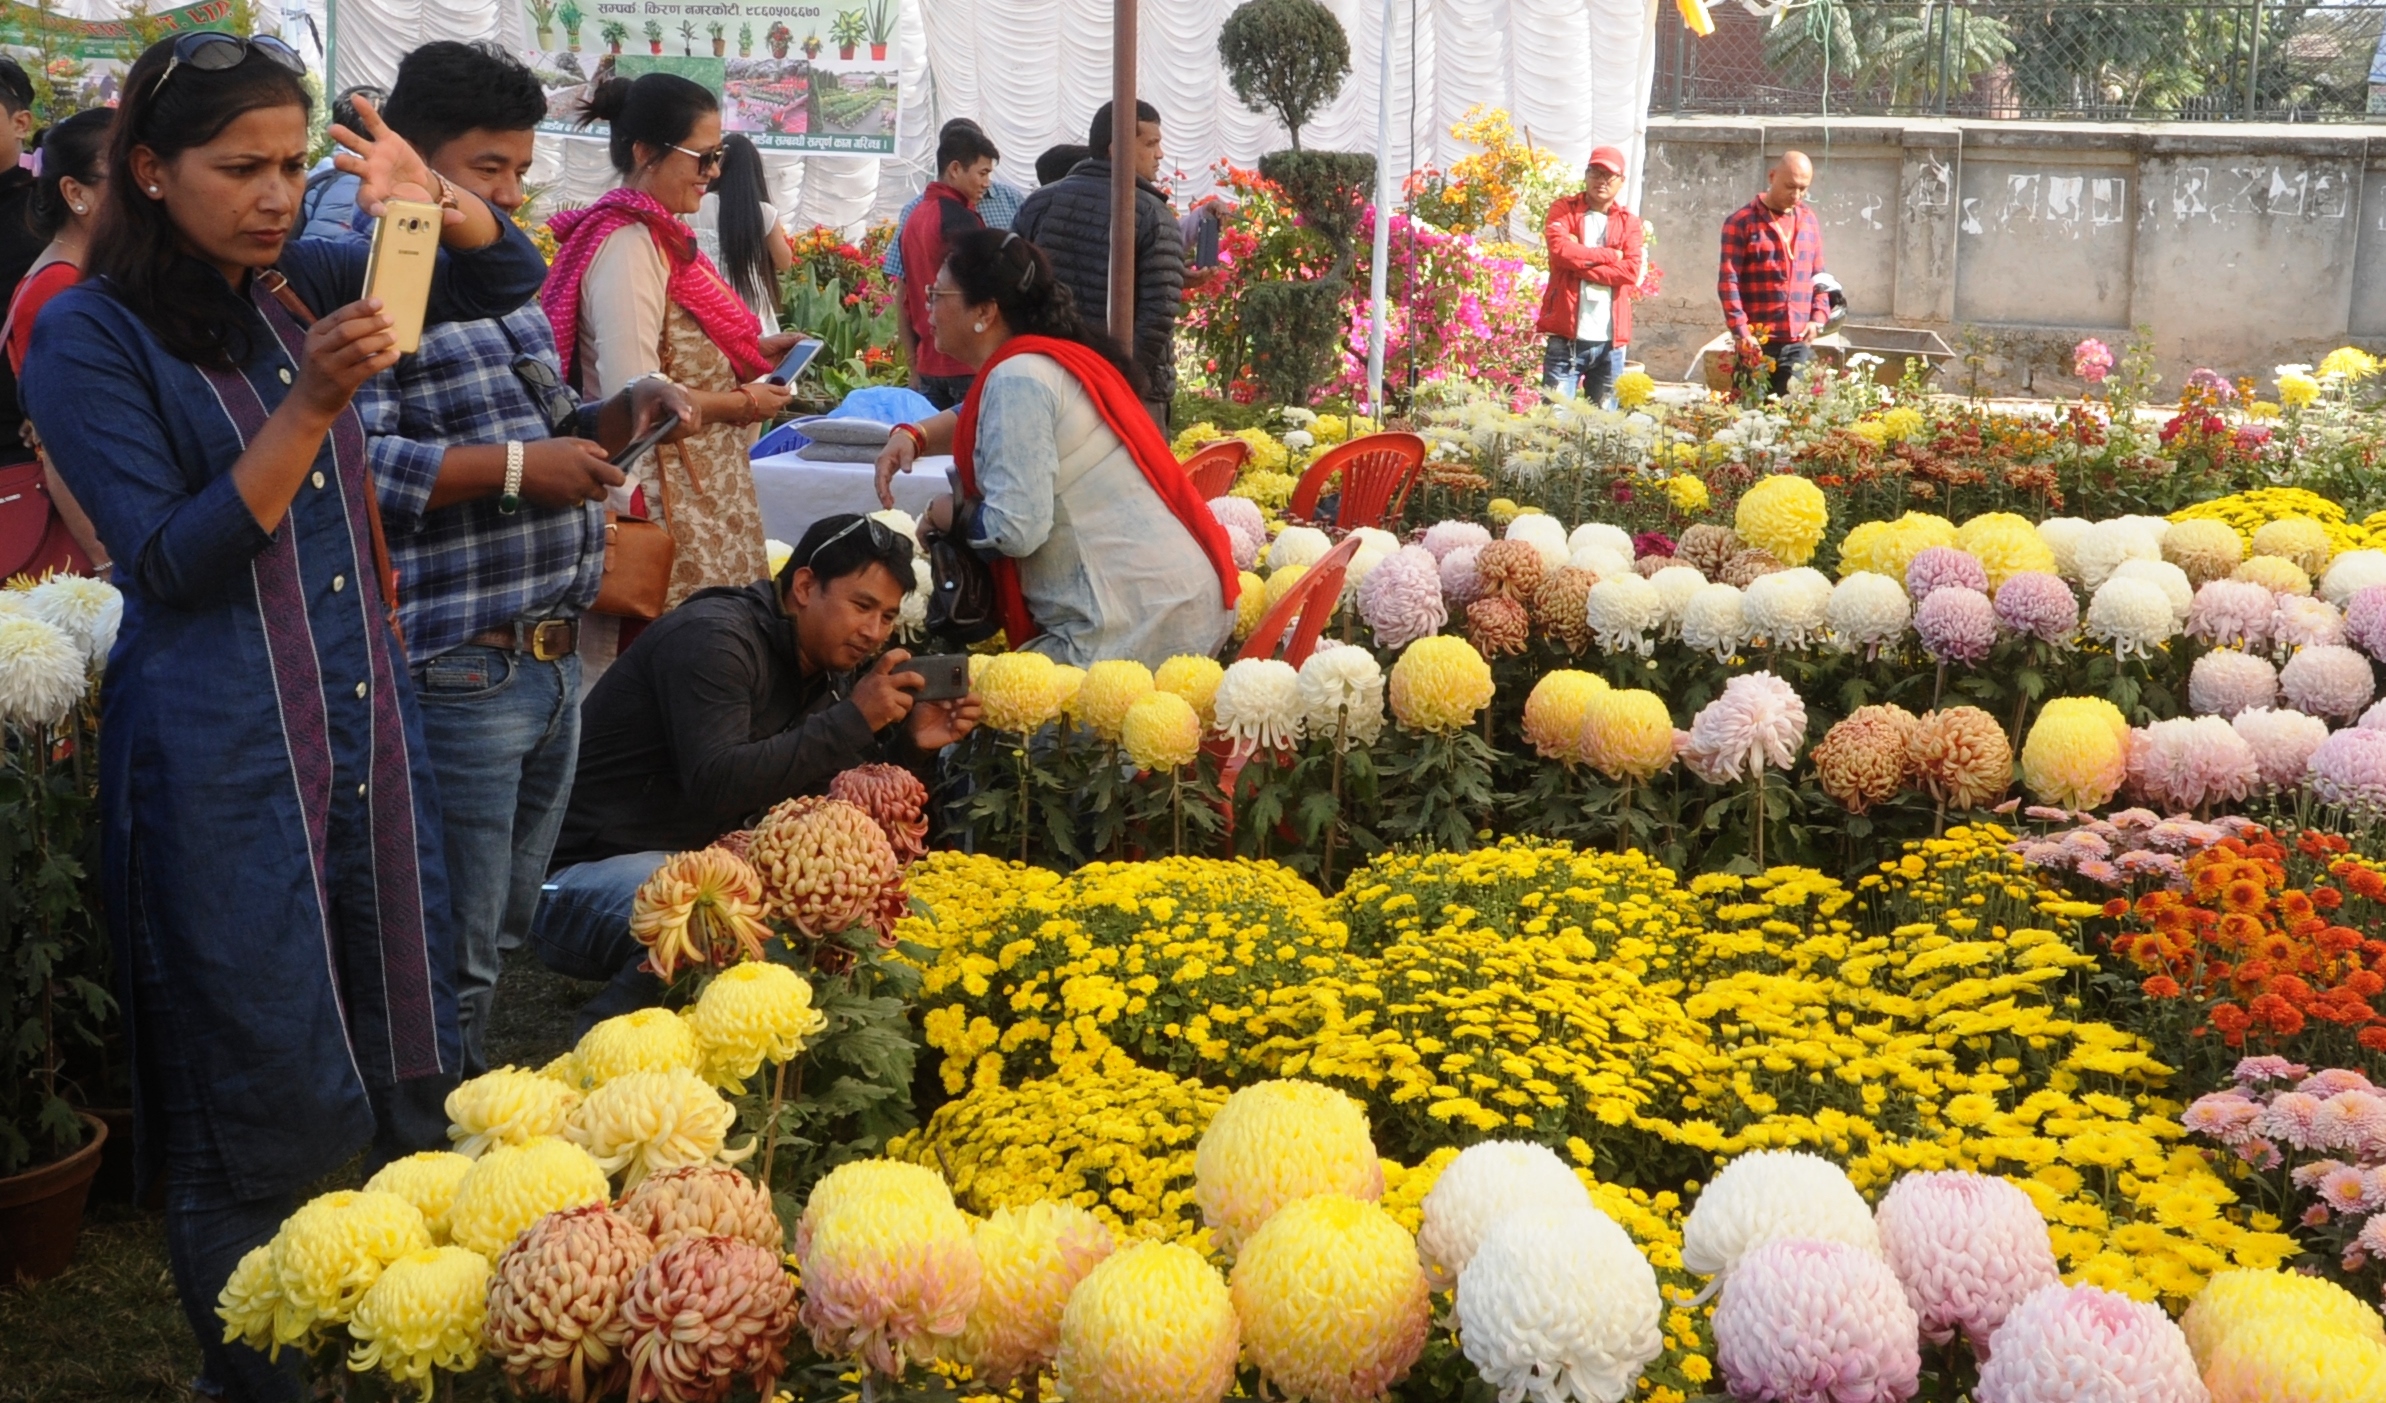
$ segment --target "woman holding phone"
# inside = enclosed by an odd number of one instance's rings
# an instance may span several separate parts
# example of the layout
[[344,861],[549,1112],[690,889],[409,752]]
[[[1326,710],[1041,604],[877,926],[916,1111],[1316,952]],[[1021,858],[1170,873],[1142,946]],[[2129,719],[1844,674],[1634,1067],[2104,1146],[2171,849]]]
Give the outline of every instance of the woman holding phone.
[[[650,73],[631,79],[610,78],[594,86],[581,120],[609,122],[609,155],[623,183],[585,208],[561,213],[549,221],[561,241],[542,299],[553,324],[565,378],[590,397],[610,396],[635,379],[658,372],[684,387],[704,418],[704,426],[629,466],[650,511],[659,513],[675,545],[667,608],[706,586],[746,586],[770,574],[749,456],[762,424],[783,409],[790,392],[769,377],[796,337],[762,335],[754,313],[705,254],[683,218],[696,212],[725,155],[718,103],[711,91],[676,74]],[[610,663],[611,651],[595,629],[583,632],[590,667]]]
[[[216,1298],[244,1253],[268,1240],[300,1190],[368,1147],[381,1159],[437,1144],[444,1119],[405,1111],[436,1106],[459,1061],[441,824],[401,645],[391,629],[363,434],[348,402],[359,383],[397,361],[384,309],[361,297],[366,245],[292,240],[308,165],[308,98],[301,60],[277,39],[197,31],[151,45],[126,74],[85,281],[56,295],[42,314],[22,388],[54,461],[112,553],[126,603],[101,702],[102,886],[133,1057],[142,1182],[164,1175],[172,1275],[204,1358],[199,1392],[223,1400],[296,1400],[298,1364],[225,1343]],[[436,175],[361,102],[366,134],[333,129],[368,213],[397,197],[442,205],[443,244],[428,297],[431,320],[501,316],[532,296],[545,267],[523,233]]]

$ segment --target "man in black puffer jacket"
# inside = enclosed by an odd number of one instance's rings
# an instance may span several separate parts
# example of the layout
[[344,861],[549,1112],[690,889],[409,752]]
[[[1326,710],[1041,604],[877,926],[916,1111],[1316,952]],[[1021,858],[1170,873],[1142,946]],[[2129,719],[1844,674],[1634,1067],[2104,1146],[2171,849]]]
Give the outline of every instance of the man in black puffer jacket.
[[[1165,432],[1176,383],[1173,338],[1185,275],[1183,246],[1174,211],[1155,184],[1161,155],[1161,118],[1151,105],[1139,102],[1132,155],[1137,167],[1135,359],[1145,375],[1145,404]],[[1061,283],[1070,289],[1081,315],[1092,325],[1101,326],[1107,317],[1111,191],[1112,107],[1104,103],[1091,122],[1088,144],[1093,154],[1063,178],[1028,195],[1011,227],[1040,247],[1051,260]]]

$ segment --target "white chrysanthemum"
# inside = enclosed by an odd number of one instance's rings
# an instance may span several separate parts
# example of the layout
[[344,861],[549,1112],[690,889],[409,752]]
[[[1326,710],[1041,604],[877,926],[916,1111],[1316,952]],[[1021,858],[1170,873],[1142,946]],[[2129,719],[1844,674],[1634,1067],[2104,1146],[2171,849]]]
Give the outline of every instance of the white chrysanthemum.
[[1592,1206],[1588,1191],[1572,1170],[1550,1149],[1539,1143],[1495,1140],[1477,1143],[1460,1152],[1443,1170],[1421,1202],[1422,1222],[1417,1238],[1418,1253],[1434,1289],[1451,1290],[1491,1226],[1507,1214],[1528,1207]]
[[1744,614],[1750,635],[1766,638],[1776,647],[1804,648],[1824,634],[1832,588],[1829,578],[1808,566],[1772,572],[1751,582],[1744,592]]
[[2085,632],[2110,646],[2118,658],[2150,655],[2173,636],[2179,626],[2168,596],[2161,587],[2143,579],[2109,578],[2096,587],[2086,612]]
[[1553,570],[1566,563],[1570,554],[1565,527],[1554,518],[1542,513],[1528,513],[1515,517],[1504,531],[1506,539],[1522,541],[1532,545],[1541,557],[1545,570]]
[[868,513],[871,518],[890,528],[906,540],[918,544],[918,523],[911,514],[900,508],[886,508]]
[[2080,535],[2073,548],[2072,557],[2079,583],[2091,592],[2106,582],[2122,562],[2132,559],[2160,561],[2159,542],[2144,528],[2126,519],[2097,522]]
[[2312,596],[2287,594],[2276,596],[2267,632],[2274,652],[2282,657],[2302,648],[2339,645],[2345,642],[2343,612],[2323,599]]
[[1695,568],[1685,565],[1674,565],[1661,568],[1650,577],[1650,582],[1657,590],[1665,610],[1665,628],[1668,634],[1678,634],[1691,599],[1707,582],[1706,577]]
[[117,635],[123,612],[123,596],[111,585],[99,579],[76,575],[57,575],[45,580],[24,595],[29,612],[68,633],[81,647],[87,660],[95,665],[104,663]]
[[2195,592],[2184,569],[2166,560],[2145,560],[2132,558],[2119,564],[2107,579],[2138,579],[2154,584],[2163,591],[2171,606],[2176,621],[2183,625],[2189,617]]
[[927,605],[933,588],[932,566],[925,557],[915,556],[913,563],[913,586],[906,593],[901,603],[895,630],[895,639],[900,642],[914,642],[925,634]]
[[2075,552],[2078,544],[2093,524],[2077,517],[2055,517],[2040,522],[2036,529],[2041,540],[2046,543],[2056,558],[2056,573],[2073,582],[2080,580]]
[[1611,652],[1636,651],[1646,656],[1655,650],[1651,631],[1663,625],[1666,606],[1654,583],[1636,574],[1627,572],[1600,579],[1591,586],[1585,604],[1585,617],[1601,649]]
[[1291,565],[1308,566],[1323,558],[1332,548],[1332,543],[1323,530],[1304,526],[1286,526],[1277,536],[1269,548],[1267,563],[1271,572]]
[[1827,623],[1841,645],[1851,651],[1862,650],[1869,655],[1898,640],[1910,625],[1913,608],[1908,593],[1898,581],[1876,571],[1856,571],[1843,579],[1833,588],[1826,610]]
[[1976,1396],[1980,1403],[2207,1403],[2209,1395],[2199,1375],[2185,1335],[2158,1304],[2139,1302],[2092,1285],[2065,1286],[2056,1283],[2040,1288],[2011,1309],[1982,1365]]
[[2352,596],[2370,585],[2386,584],[2386,551],[2366,548],[2345,552],[2336,556],[2324,572],[2319,584],[2319,597],[2341,610],[2346,607]]
[[1620,527],[1603,522],[1585,522],[1575,528],[1566,541],[1568,556],[1572,555],[1592,546],[1600,546],[1627,562],[1634,558],[1634,546],[1630,534]]
[[0,723],[43,728],[66,718],[85,692],[88,675],[83,651],[71,633],[30,614],[0,614]]
[[1444,558],[1454,550],[1466,547],[1479,548],[1493,540],[1489,529],[1477,523],[1468,521],[1446,520],[1428,527],[1421,540],[1422,546],[1434,555],[1437,562]]
[[775,580],[793,554],[793,545],[776,538],[765,538],[765,548],[767,575]]
[[1685,1269],[1705,1276],[1726,1274],[1749,1249],[1784,1238],[1805,1238],[1844,1242],[1878,1255],[1881,1246],[1873,1215],[1841,1168],[1815,1155],[1798,1151],[1765,1150],[1746,1154],[1726,1165],[1700,1193],[1683,1227],[1682,1259]]
[[2294,709],[2249,708],[2231,718],[2231,728],[2253,748],[2264,787],[2277,790],[2291,789],[2303,782],[2309,758],[2330,735],[2326,721]]
[[1711,654],[1721,663],[1728,663],[1731,657],[1747,639],[1749,631],[1742,591],[1728,584],[1712,583],[1703,586],[1692,595],[1684,610],[1680,631],[1681,640],[1690,648]]
[[2267,659],[2234,649],[2220,648],[2207,653],[2193,664],[2190,672],[2188,697],[2191,710],[2199,714],[2230,718],[2245,710],[2272,706],[2277,698],[2278,671]]
[[1395,554],[1372,544],[1363,544],[1350,558],[1346,564],[1340,603],[1354,604],[1361,586],[1377,567]]
[[1332,738],[1345,725],[1350,741],[1370,745],[1379,737],[1384,721],[1385,682],[1380,663],[1366,648],[1340,647],[1315,651],[1299,670],[1298,685],[1308,733],[1319,738]]
[[1904,1175],[1885,1194],[1875,1215],[1884,1254],[1917,1314],[1924,1337],[1945,1344],[1960,1328],[1977,1353],[1986,1354],[1990,1339],[2014,1307],[2038,1288],[2058,1283],[2058,1273],[2047,1225],[2029,1196],[2007,1180],[1983,1174],[1945,1171]]
[[1592,1206],[1532,1206],[1514,1210],[1491,1224],[1459,1278],[1456,1309],[1464,1353],[1487,1382],[1512,1401],[1529,1393],[1540,1403],[1618,1403],[1631,1393],[1644,1366],[1661,1351],[1661,1302],[1652,1268],[1621,1228]]
[[1601,542],[1594,542],[1571,552],[1566,562],[1576,568],[1585,570],[1602,579],[1632,571],[1632,556],[1618,552]]
[[1285,747],[1297,743],[1301,736],[1303,704],[1298,674],[1291,664],[1275,659],[1239,659],[1226,669],[1214,698],[1215,729],[1243,747]]

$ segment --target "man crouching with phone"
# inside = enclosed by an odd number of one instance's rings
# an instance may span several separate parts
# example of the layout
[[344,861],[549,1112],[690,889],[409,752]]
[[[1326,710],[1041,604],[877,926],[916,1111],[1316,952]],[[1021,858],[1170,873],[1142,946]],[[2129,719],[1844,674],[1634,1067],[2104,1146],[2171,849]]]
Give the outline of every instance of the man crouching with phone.
[[657,1001],[664,986],[637,967],[646,953],[627,929],[636,890],[669,857],[746,826],[783,799],[824,792],[834,776],[857,765],[890,760],[926,776],[937,752],[976,729],[982,706],[974,694],[947,701],[917,700],[928,679],[904,668],[911,654],[886,647],[914,578],[914,543],[874,518],[842,514],[812,524],[775,580],[701,590],[645,630],[593,687],[584,706],[581,755],[555,864],[531,931],[534,950],[548,967],[570,977],[611,982],[582,1012],[581,1026]]

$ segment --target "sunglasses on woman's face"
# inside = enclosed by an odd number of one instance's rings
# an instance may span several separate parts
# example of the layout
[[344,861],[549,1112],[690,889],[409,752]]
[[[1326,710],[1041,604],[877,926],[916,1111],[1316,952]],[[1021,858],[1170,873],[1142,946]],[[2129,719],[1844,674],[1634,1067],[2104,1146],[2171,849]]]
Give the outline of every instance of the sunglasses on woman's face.
[[725,157],[725,144],[701,152],[673,144],[670,149],[688,156],[696,162],[699,175],[717,174],[721,168]]

